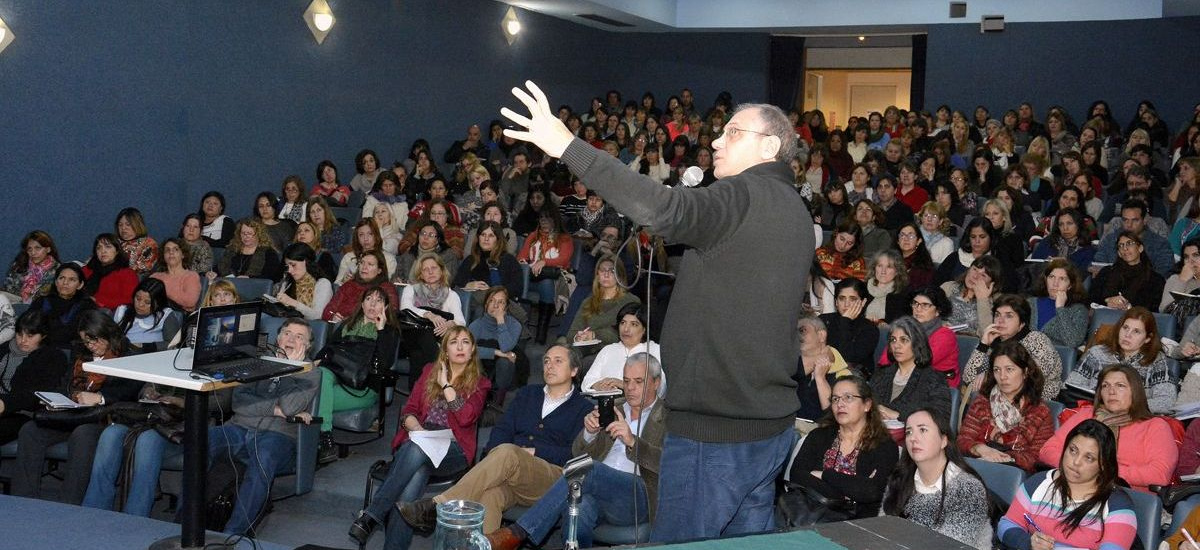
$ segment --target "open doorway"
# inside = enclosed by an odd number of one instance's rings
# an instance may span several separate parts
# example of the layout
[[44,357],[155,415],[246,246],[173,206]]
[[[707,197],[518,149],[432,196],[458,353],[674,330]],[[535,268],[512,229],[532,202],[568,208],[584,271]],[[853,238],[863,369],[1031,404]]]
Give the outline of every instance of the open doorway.
[[810,69],[805,73],[804,111],[820,109],[825,115],[829,128],[844,128],[846,120],[852,116],[863,117],[873,111],[883,112],[886,107],[893,105],[902,109],[910,109],[911,69],[890,69],[882,70],[860,69]]

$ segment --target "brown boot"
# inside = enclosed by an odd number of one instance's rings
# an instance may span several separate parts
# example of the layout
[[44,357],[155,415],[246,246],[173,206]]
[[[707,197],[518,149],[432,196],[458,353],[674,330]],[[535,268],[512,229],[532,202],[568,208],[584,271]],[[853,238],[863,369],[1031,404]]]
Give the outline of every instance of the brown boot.
[[524,540],[515,533],[508,527],[503,527],[495,531],[486,535],[491,546],[492,550],[515,550],[521,546]]

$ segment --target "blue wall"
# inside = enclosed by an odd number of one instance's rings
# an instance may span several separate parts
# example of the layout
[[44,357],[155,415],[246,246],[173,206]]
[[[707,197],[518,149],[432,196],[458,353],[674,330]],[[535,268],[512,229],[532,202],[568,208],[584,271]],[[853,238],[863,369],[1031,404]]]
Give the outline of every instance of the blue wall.
[[331,0],[338,22],[322,46],[316,44],[301,18],[309,0],[235,1],[146,1],[3,0],[0,12],[18,38],[0,56],[0,181],[6,196],[0,203],[0,270],[6,267],[22,234],[36,227],[50,231],[68,258],[84,258],[96,233],[112,230],[112,218],[122,206],[141,207],[155,237],[173,234],[185,213],[195,209],[203,192],[214,188],[226,194],[231,215],[246,216],[253,196],[263,189],[277,191],[284,175],[297,173],[311,185],[317,161],[328,157],[338,164],[343,182],[353,176],[353,157],[360,148],[373,147],[387,164],[402,156],[416,137],[427,137],[439,154],[470,125],[498,118],[499,106],[516,104],[507,90],[528,77],[540,83],[554,102],[585,107],[589,99],[612,87],[637,98],[649,85],[660,100],[688,85],[706,107],[720,90],[729,90],[737,100],[762,100],[766,93],[768,37],[760,34],[614,34],[523,11],[524,32],[513,46],[507,46],[498,24],[508,6],[489,0]]
[[1031,101],[1040,119],[1051,104],[1063,105],[1080,124],[1092,101],[1102,99],[1107,100],[1116,118],[1123,127],[1130,121],[1138,103],[1145,98],[1153,101],[1173,133],[1191,116],[1193,106],[1200,101],[1200,46],[1200,17],[1149,20],[1010,24],[1000,33],[981,34],[977,24],[936,25],[929,28],[925,108],[931,110],[944,102],[969,114],[979,103],[987,106],[995,118],[1026,100]]

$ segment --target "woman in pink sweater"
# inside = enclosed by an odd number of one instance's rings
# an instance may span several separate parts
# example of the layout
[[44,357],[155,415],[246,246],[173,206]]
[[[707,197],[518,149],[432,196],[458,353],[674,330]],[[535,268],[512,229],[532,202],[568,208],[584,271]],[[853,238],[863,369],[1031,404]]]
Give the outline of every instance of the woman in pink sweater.
[[1039,463],[1057,464],[1062,452],[1065,437],[1075,426],[1092,417],[1110,427],[1117,436],[1117,453],[1118,475],[1136,490],[1148,492],[1148,485],[1168,485],[1174,474],[1179,455],[1179,450],[1170,427],[1165,420],[1153,416],[1149,409],[1141,378],[1132,367],[1118,364],[1109,366],[1102,370],[1093,407],[1085,407],[1061,425],[1054,435],[1042,448],[1039,454]]

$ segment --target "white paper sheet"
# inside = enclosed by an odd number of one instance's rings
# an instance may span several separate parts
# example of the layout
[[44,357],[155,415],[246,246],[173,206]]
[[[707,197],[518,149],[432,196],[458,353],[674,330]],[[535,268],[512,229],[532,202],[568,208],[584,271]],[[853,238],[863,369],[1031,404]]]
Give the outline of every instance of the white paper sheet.
[[430,459],[435,468],[439,467],[447,454],[450,444],[454,441],[453,432],[448,429],[431,431],[421,430],[409,432],[409,437]]

